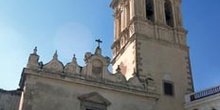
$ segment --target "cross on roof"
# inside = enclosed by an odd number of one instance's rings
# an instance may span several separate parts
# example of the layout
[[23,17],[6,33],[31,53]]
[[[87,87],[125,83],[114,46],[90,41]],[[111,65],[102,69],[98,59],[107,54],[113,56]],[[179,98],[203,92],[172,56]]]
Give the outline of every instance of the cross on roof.
[[36,45],[33,51],[34,54],[37,54],[37,48]]
[[103,42],[99,39],[94,40],[98,43],[98,47],[100,47],[100,44]]

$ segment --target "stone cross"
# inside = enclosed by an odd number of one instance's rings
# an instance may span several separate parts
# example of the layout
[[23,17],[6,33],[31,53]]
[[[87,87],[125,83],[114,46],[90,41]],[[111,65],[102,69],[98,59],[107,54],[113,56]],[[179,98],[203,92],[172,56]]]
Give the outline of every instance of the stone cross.
[[103,42],[99,39],[94,40],[98,43],[98,47],[100,47],[100,44]]

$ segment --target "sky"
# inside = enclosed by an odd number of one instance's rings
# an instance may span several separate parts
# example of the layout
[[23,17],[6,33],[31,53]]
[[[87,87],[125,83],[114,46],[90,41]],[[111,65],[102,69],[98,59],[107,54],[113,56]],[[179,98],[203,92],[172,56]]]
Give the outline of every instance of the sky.
[[[26,65],[30,53],[32,53],[35,46],[38,46],[38,55],[40,55],[40,59],[44,64],[50,61],[55,51],[58,50],[59,60],[65,64],[71,61],[74,53],[76,55],[79,65],[85,65],[83,60],[85,52],[94,52],[97,45],[94,39],[102,39],[103,43],[101,45],[104,55],[111,57],[111,45],[113,41],[113,12],[109,5],[112,0],[0,0],[0,70],[1,68],[0,76],[0,88],[10,90],[18,88],[18,86],[22,70]],[[219,35],[220,29],[220,0],[214,0],[209,1],[205,0],[182,0],[182,13],[184,23],[184,27],[188,32],[187,36],[188,40],[188,44],[190,47],[190,55],[193,77],[195,90],[197,91],[215,86],[220,85],[220,33]]]

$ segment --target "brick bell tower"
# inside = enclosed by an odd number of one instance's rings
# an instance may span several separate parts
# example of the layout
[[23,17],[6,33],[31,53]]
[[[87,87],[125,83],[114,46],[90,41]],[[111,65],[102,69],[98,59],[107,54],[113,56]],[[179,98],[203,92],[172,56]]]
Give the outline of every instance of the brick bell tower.
[[110,6],[114,11],[114,42],[112,46],[113,56],[113,72],[117,69],[119,65],[123,74],[129,79],[135,74],[142,78],[150,76],[154,81],[158,92],[161,96],[158,102],[158,110],[184,110],[184,94],[190,93],[194,91],[193,84],[190,62],[189,53],[189,48],[186,43],[186,37],[187,31],[183,27],[181,9],[181,0],[113,0]]

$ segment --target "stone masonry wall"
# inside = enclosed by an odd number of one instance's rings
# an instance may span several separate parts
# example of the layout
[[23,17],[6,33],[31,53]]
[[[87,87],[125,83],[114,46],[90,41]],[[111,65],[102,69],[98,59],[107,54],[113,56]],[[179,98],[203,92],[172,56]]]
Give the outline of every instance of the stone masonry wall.
[[21,91],[19,90],[8,91],[0,89],[0,110],[18,110],[19,106],[20,99],[21,95]]

